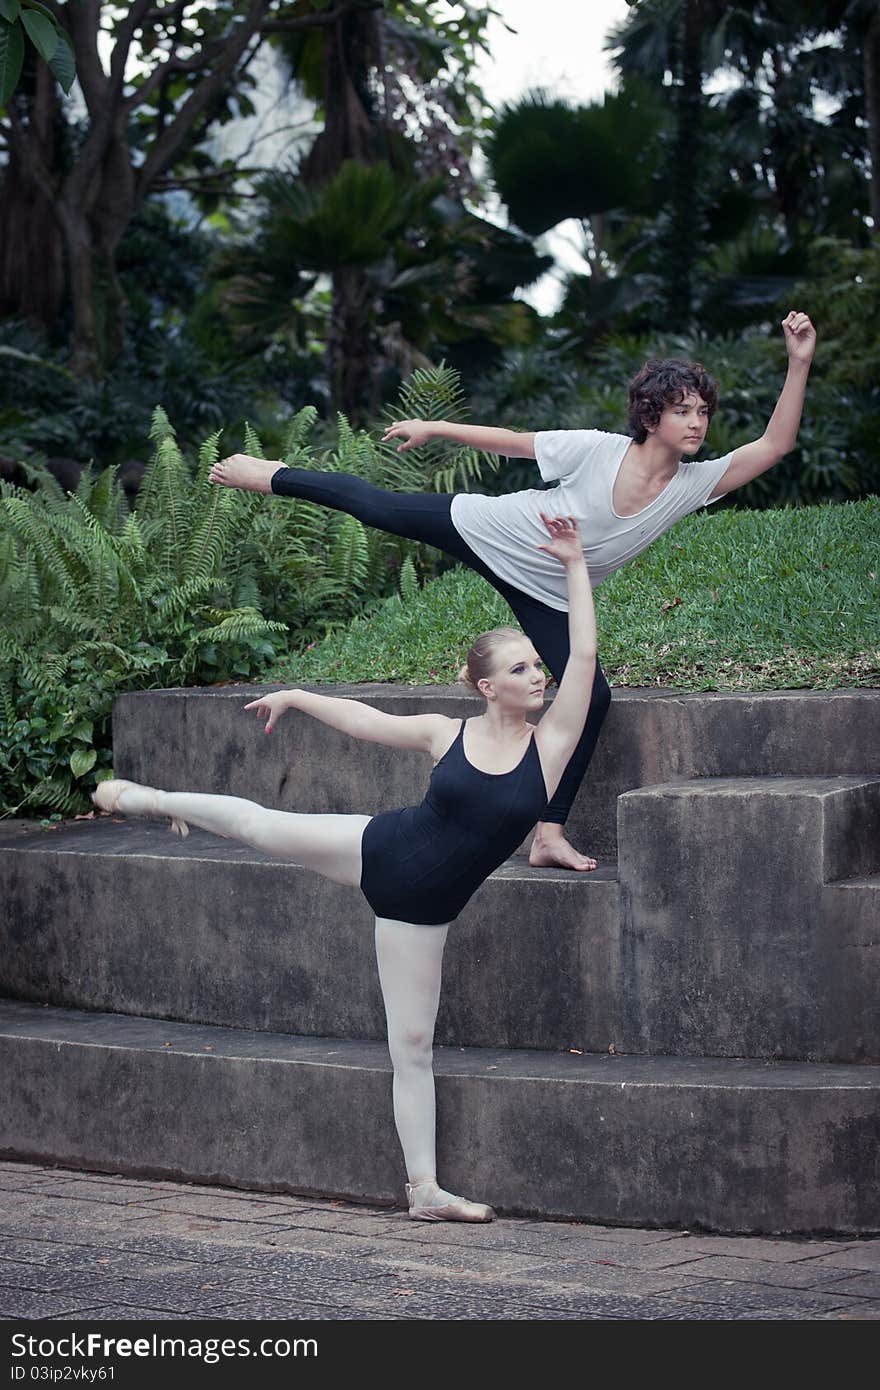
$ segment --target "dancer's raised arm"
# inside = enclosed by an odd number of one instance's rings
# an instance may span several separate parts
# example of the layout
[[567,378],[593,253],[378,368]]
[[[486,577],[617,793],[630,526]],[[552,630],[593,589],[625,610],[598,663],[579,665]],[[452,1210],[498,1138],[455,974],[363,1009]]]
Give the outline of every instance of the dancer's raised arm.
[[487,452],[515,458],[535,458],[535,432],[522,432],[500,427],[488,427],[441,421],[429,421],[414,419],[394,423],[387,428],[383,436],[383,443],[398,439],[403,441],[396,446],[398,453],[435,440],[445,440]]
[[791,310],[782,323],[789,361],[786,379],[776,405],[764,433],[760,438],[733,450],[730,464],[712,493],[712,499],[720,497],[749,482],[772,467],[794,448],[797,439],[809,373],[816,345],[816,330],[807,314]]
[[597,632],[592,592],[577,521],[570,517],[550,517],[540,513],[550,536],[550,543],[539,547],[563,563],[567,582],[570,653],[553,703],[540,720],[536,733],[548,794],[551,798],[583,731],[589,708],[597,660]]
[[445,750],[459,723],[441,714],[405,716],[391,715],[357,700],[323,695],[315,692],[294,688],[263,695],[244,707],[267,719],[265,730],[268,734],[283,714],[290,709],[297,709],[353,737],[390,746],[430,753],[436,760]]

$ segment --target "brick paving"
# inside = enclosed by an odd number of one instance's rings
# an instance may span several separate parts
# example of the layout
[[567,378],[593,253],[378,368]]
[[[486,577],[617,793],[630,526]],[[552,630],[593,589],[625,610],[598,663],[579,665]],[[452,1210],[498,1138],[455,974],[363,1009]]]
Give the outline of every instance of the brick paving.
[[326,1200],[240,1191],[0,1161],[0,1319],[30,1322],[61,1320],[470,1320],[880,1320],[880,1238],[800,1239],[736,1236],[501,1218],[486,1226],[411,1224],[403,1211]]

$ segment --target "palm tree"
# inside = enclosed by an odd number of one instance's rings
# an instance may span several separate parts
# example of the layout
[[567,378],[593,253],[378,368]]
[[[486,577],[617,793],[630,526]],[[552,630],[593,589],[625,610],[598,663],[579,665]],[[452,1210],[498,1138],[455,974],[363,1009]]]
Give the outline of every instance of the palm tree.
[[[441,190],[429,182],[434,172],[448,179],[447,190],[459,199],[474,186],[469,167],[471,133],[480,119],[481,105],[467,77],[490,13],[486,7],[466,1],[457,17],[443,18],[433,0],[337,0],[329,15],[325,0],[293,0],[285,20],[270,26],[294,79],[317,103],[325,125],[300,166],[298,177],[313,196],[307,207],[305,190],[284,192],[279,184],[263,184],[291,214],[284,231],[298,264],[330,275],[332,297],[327,346],[333,401],[354,419],[369,413],[376,403],[376,305],[382,279],[379,250],[402,236],[406,223],[402,213],[413,216]],[[354,165],[369,166],[384,173],[356,173]],[[311,227],[321,227],[322,251],[312,235]]]
[[852,0],[846,7],[845,16],[847,31],[855,37],[861,30],[863,66],[864,112],[867,129],[871,173],[870,188],[870,212],[875,236],[880,234],[880,3],[876,0]]
[[571,218],[581,223],[583,253],[590,275],[572,276],[560,324],[583,344],[590,341],[619,313],[644,301],[653,291],[653,279],[641,273],[639,246],[645,218],[653,212],[654,189],[664,112],[647,85],[634,80],[597,103],[576,107],[537,91],[502,109],[495,121],[486,150],[494,183],[515,224],[535,236]]
[[264,208],[256,230],[249,226],[247,239],[220,258],[215,272],[243,348],[261,352],[273,335],[297,332],[305,303],[314,300],[323,276],[332,280],[332,302],[326,345],[332,404],[356,423],[376,414],[382,367],[394,364],[402,375],[440,355],[466,360],[487,347],[525,341],[533,334],[535,314],[525,305],[509,302],[515,287],[530,283],[547,269],[549,258],[537,257],[527,237],[489,225],[446,195],[442,178],[419,180],[394,171],[386,163],[365,164],[349,159],[335,176],[312,188],[293,171],[267,176],[258,187]]
[[[752,196],[764,268],[770,240],[758,228],[775,228],[779,246],[779,273],[785,275],[819,231],[861,239],[860,211],[866,202],[864,114],[873,153],[880,161],[880,8],[876,0],[759,0],[748,8],[721,0],[641,0],[609,39],[621,74],[639,73],[670,91],[677,127],[668,165],[668,293],[671,322],[680,327],[700,296],[697,268],[709,243],[722,234],[727,208]],[[702,93],[705,78],[725,69],[740,81],[708,102]],[[830,117],[816,113],[816,91],[836,99],[839,107]],[[873,185],[870,190],[880,220],[880,196]]]
[[594,278],[604,279],[609,267],[605,249],[605,215],[616,207],[636,210],[650,206],[650,181],[656,164],[657,103],[645,85],[633,83],[593,104],[575,107],[539,91],[503,108],[495,120],[486,151],[495,185],[515,224],[535,236],[571,217],[580,221],[584,236],[584,252]]
[[666,89],[674,119],[674,135],[670,140],[665,179],[668,195],[668,214],[665,232],[667,307],[668,322],[673,329],[685,329],[692,318],[694,268],[699,255],[703,213],[702,187],[705,174],[703,139],[704,75],[718,66],[723,54],[727,23],[736,8],[725,0],[641,0],[609,37],[606,45],[613,52],[616,66],[624,79],[639,75]]

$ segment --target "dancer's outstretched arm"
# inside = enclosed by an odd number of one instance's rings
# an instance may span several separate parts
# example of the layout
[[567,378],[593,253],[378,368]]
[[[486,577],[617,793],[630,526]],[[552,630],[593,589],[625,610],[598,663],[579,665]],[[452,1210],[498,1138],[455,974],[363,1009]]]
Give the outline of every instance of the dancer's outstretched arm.
[[398,439],[404,441],[396,446],[399,453],[431,441],[441,439],[471,447],[486,452],[517,458],[535,458],[535,432],[517,432],[509,429],[462,424],[451,422],[413,419],[394,423],[386,429],[382,442]]
[[789,359],[786,380],[765,432],[759,439],[734,450],[730,465],[720,480],[712,495],[713,500],[747,483],[779,462],[796,444],[809,372],[816,345],[816,331],[807,314],[791,310],[782,323]]
[[268,734],[283,714],[290,709],[297,709],[355,738],[395,747],[430,753],[435,760],[445,752],[458,727],[458,721],[439,714],[407,716],[390,715],[357,700],[329,696],[294,688],[264,695],[244,706],[267,720],[265,728]]
[[551,518],[541,513],[551,541],[540,547],[560,561],[565,569],[568,597],[568,617],[570,652],[554,702],[541,719],[535,735],[538,745],[549,797],[553,794],[583,731],[590,703],[597,658],[597,632],[592,592],[577,521],[571,517]]

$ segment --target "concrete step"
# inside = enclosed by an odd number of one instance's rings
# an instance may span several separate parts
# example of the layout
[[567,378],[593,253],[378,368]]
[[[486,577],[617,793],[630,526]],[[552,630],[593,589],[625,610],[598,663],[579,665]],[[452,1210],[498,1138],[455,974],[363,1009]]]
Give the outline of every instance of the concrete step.
[[622,1033],[627,1051],[701,1055],[714,1054],[848,1061],[880,1060],[880,900],[875,877],[880,867],[880,777],[850,775],[831,777],[707,779],[628,792],[619,800],[621,926]]
[[[0,896],[6,903],[6,926],[0,925],[0,993],[52,1004],[279,1032],[384,1039],[385,1025],[374,954],[372,915],[359,891],[330,883],[303,869],[195,830],[182,842],[158,822],[102,820],[76,823],[51,832],[36,830],[0,842]],[[617,1038],[620,993],[618,888],[613,868],[586,875],[531,867],[516,859],[491,876],[453,927],[446,949],[437,1041],[458,1045],[605,1050]]]
[[[880,898],[869,886],[840,888],[877,867],[880,850],[880,778],[842,776],[823,778],[707,779],[637,790],[620,798],[620,882],[606,869],[594,875],[532,869],[514,858],[482,887],[450,934],[437,1041],[470,1046],[561,1048],[640,1054],[737,1056],[837,1062],[879,1061]],[[180,843],[160,823],[102,821],[0,842],[0,892],[6,900],[10,949],[0,955],[0,991],[19,998],[62,1005],[300,1034],[371,1038],[384,1037],[384,1018],[376,979],[370,913],[359,892],[325,882],[310,872],[198,832]]]
[[[442,1048],[437,1050],[439,1172],[450,1187],[491,1202],[502,1212],[600,1222],[762,1233],[864,1233],[880,1230],[880,1067],[694,1058],[631,1058],[551,1052]],[[402,1169],[391,1113],[391,1074],[385,1046],[377,1042],[324,1040],[0,1002],[0,1065],[8,1082],[0,1117],[0,1156],[93,1170],[268,1190],[381,1201],[402,1198]]]
[[[575,803],[569,823],[574,842],[606,858],[616,857],[616,799],[621,793],[643,786],[695,778],[880,772],[880,743],[876,736],[880,711],[880,690],[679,693],[659,690],[617,689],[587,778]],[[190,789],[241,795],[284,809],[372,813],[421,800],[430,770],[425,757],[355,741],[300,713],[289,713],[268,738],[243,705],[269,686],[229,687],[140,692],[119,696],[114,705],[114,750],[117,775],[174,790]],[[482,702],[457,687],[401,687],[376,684],[335,687],[325,691],[361,699],[391,713],[410,714],[434,710],[459,718],[480,712]]]

